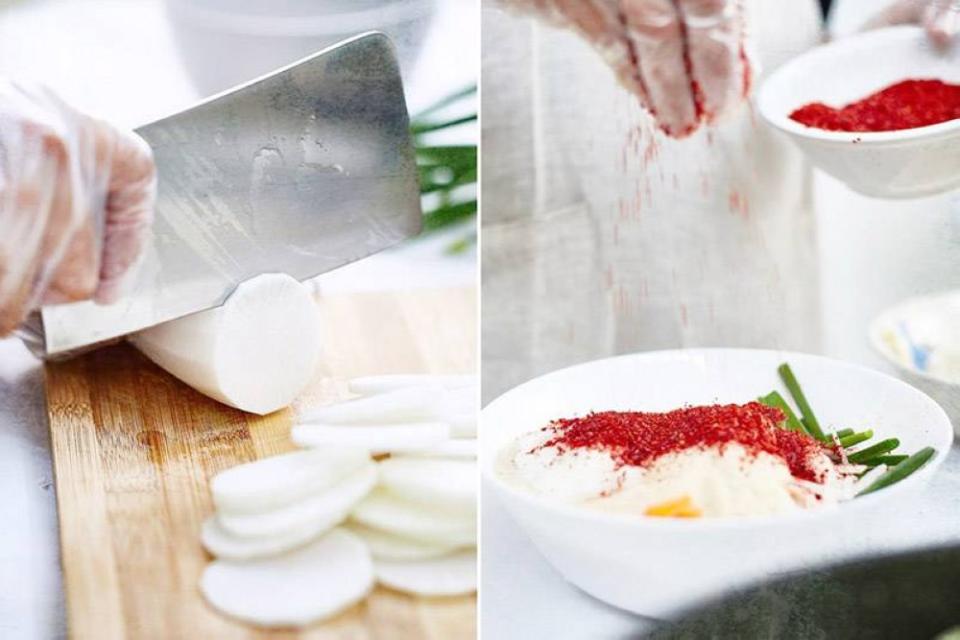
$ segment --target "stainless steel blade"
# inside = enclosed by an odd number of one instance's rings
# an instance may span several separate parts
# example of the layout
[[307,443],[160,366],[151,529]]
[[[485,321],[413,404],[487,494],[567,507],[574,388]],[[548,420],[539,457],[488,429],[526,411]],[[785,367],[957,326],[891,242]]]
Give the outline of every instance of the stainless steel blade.
[[371,33],[348,40],[271,74],[203,102],[187,110],[137,130],[153,149],[159,178],[154,240],[131,295],[118,304],[102,306],[89,302],[45,307],[42,311],[46,353],[52,355],[118,337],[149,326],[221,304],[239,282],[265,272],[283,272],[304,280],[376,252],[420,232],[421,216],[417,172],[400,75],[392,44],[383,34]]

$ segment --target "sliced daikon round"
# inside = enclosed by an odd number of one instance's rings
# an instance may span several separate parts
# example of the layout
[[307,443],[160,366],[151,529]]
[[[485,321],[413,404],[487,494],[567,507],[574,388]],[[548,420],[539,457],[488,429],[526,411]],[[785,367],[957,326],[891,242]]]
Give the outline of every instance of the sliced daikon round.
[[338,517],[347,512],[371,491],[377,480],[377,469],[375,464],[368,462],[366,467],[355,472],[345,479],[333,486],[327,488],[316,494],[274,510],[255,513],[219,513],[217,517],[222,528],[233,536],[246,537],[286,536],[318,521],[327,521]]
[[477,503],[477,466],[474,461],[416,457],[399,456],[386,459],[378,463],[380,474],[380,485],[392,494],[410,501],[461,511],[475,510]]
[[443,395],[437,398],[435,407],[437,412],[442,415],[457,415],[462,414],[475,416],[478,412],[478,406],[477,387],[474,385],[447,390]]
[[477,537],[476,517],[472,514],[448,510],[408,501],[388,493],[384,490],[377,489],[355,506],[350,515],[354,521],[366,526],[383,531],[390,532],[402,537],[411,538],[439,544],[459,547],[475,545]]
[[374,565],[376,578],[379,583],[396,590],[423,596],[450,596],[463,595],[475,592],[477,588],[477,558],[474,548],[431,559],[417,560],[376,560]]
[[369,453],[362,449],[327,448],[305,451],[296,451],[258,460],[230,468],[214,476],[211,482],[211,490],[214,503],[220,512],[240,514],[261,512],[285,506],[306,496],[315,494],[339,482],[354,472],[364,468],[370,461]]
[[295,444],[305,447],[347,446],[365,449],[375,454],[414,451],[439,445],[449,438],[450,429],[446,423],[433,422],[372,425],[338,425],[304,424],[295,426],[290,435]]
[[477,413],[464,413],[462,414],[442,414],[442,418],[450,427],[451,436],[455,438],[474,439],[477,437]]
[[431,447],[412,451],[406,454],[410,456],[464,459],[476,459],[478,448],[476,439],[451,439]]
[[131,338],[134,345],[159,366],[195,389],[223,403],[252,413],[266,414],[289,405],[314,377],[320,354],[321,339],[317,308],[310,290],[292,277],[282,274],[264,274],[240,284],[222,306],[170,321],[140,332]]
[[348,381],[348,387],[352,392],[362,395],[373,395],[409,387],[420,386],[440,386],[446,389],[452,389],[476,384],[477,376],[472,374],[450,374],[446,375],[426,374],[391,374],[359,377]]
[[293,528],[283,535],[272,535],[257,537],[238,537],[225,530],[220,524],[216,516],[209,517],[203,524],[200,540],[207,551],[218,558],[236,560],[245,560],[278,555],[308,543],[334,527],[345,519],[347,513],[341,512],[323,518],[319,518],[306,523],[297,528]]
[[313,543],[283,555],[251,561],[218,560],[208,565],[201,578],[200,589],[209,603],[220,612],[246,622],[265,627],[304,626],[333,616],[363,599],[370,591],[374,582],[372,558],[366,544],[356,536],[342,529],[334,529]]
[[389,422],[411,422],[432,420],[435,416],[434,399],[446,392],[439,386],[418,387],[406,388],[326,406],[301,409],[299,422],[308,423],[339,424],[381,424]]
[[448,554],[455,550],[457,546],[425,542],[418,540],[402,537],[395,534],[370,528],[356,523],[348,524],[348,529],[363,539],[369,547],[374,558],[393,560],[419,560],[436,557]]

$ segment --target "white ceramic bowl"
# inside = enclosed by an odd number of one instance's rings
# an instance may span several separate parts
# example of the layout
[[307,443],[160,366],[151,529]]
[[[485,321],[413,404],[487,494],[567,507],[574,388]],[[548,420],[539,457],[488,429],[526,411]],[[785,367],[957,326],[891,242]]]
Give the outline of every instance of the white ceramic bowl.
[[834,106],[842,106],[904,79],[928,78],[960,83],[960,47],[953,47],[945,54],[934,50],[920,27],[905,26],[877,30],[849,37],[816,48],[795,58],[774,71],[761,87],[757,104],[763,117],[775,127],[789,135],[815,166],[844,182],[852,189],[869,196],[888,198],[911,198],[943,192],[960,186],[960,119],[930,126],[891,132],[836,132],[807,127],[790,119],[789,114],[801,105],[818,101]]
[[908,299],[882,312],[870,325],[869,336],[872,347],[896,368],[901,377],[931,396],[945,409],[953,422],[956,434],[960,435],[960,290]]
[[[778,573],[870,551],[870,533],[905,513],[899,509],[924,487],[949,450],[953,436],[948,416],[933,400],[900,380],[862,367],[817,356],[785,352],[736,349],[700,349],[642,353],[586,363],[534,379],[502,395],[483,410],[482,468],[486,489],[495,492],[549,562],[571,583],[609,604],[644,615],[665,616],[734,587]],[[933,445],[939,453],[922,469],[896,485],[840,505],[775,517],[725,518],[681,520],[599,512],[542,498],[503,481],[495,472],[497,454],[516,437],[546,425],[550,420],[596,410],[667,410],[687,405],[750,401],[780,386],[775,368],[789,361],[825,428],[873,428],[876,438],[899,436],[903,451],[911,452]]]
[[233,0],[166,0],[167,14],[183,62],[195,86],[202,95],[210,95],[264,74],[359,33],[374,30],[385,32],[396,45],[402,71],[409,76],[421,48],[436,7],[437,0]]

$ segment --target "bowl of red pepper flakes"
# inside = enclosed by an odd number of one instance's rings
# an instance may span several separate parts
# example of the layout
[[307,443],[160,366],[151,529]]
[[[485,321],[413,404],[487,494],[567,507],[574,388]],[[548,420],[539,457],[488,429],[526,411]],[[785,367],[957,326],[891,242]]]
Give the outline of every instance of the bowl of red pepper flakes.
[[943,51],[933,45],[920,27],[904,26],[865,32],[812,49],[777,68],[763,82],[758,95],[758,108],[767,122],[788,136],[815,166],[847,184],[851,189],[876,198],[915,198],[946,192],[960,187],[960,47],[960,43]]
[[[815,355],[769,350],[733,349],[688,349],[631,354],[577,365],[541,376],[514,388],[485,406],[481,414],[480,458],[485,512],[502,505],[540,552],[562,577],[587,593],[611,605],[643,615],[663,618],[739,587],[773,575],[877,551],[886,535],[904,535],[930,512],[926,486],[945,458],[941,455],[897,484],[838,504],[764,516],[697,517],[655,517],[634,513],[616,513],[551,499],[504,474],[502,453],[514,450],[520,438],[558,421],[575,428],[575,419],[603,413],[634,426],[649,420],[670,422],[684,415],[692,421],[678,437],[693,445],[705,437],[699,429],[703,411],[760,417],[772,415],[751,402],[776,384],[777,368],[788,361],[825,433],[850,425],[871,428],[877,441],[897,436],[904,451],[917,451],[925,447],[948,452],[954,436],[948,416],[934,400],[903,381],[868,368]],[[650,452],[673,445],[662,437],[638,447],[632,427],[617,435],[604,424],[604,443],[631,456],[624,464],[643,464]],[[565,447],[594,446],[590,419],[580,427],[564,431]],[[485,586],[510,590],[514,576],[492,574],[484,564]]]

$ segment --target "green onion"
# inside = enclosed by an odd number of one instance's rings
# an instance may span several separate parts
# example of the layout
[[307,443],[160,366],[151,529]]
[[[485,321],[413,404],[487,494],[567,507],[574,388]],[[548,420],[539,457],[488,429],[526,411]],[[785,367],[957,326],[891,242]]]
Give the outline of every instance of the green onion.
[[758,399],[760,403],[770,407],[778,408],[786,415],[786,429],[793,431],[797,431],[804,432],[803,426],[793,411],[780,394],[776,390]]
[[865,495],[880,489],[885,488],[902,480],[921,468],[925,464],[936,454],[936,450],[931,447],[926,447],[895,466],[890,468],[866,488],[857,494],[859,496]]
[[873,467],[883,465],[892,467],[907,459],[910,456],[904,455],[881,455],[869,459],[862,462],[862,464]]
[[826,439],[824,434],[799,384],[790,367],[787,363],[783,363],[777,370],[792,397],[799,408],[803,418],[803,423],[810,435],[822,441]]
[[477,114],[469,114],[469,115],[438,123],[415,123],[411,125],[410,130],[415,135],[419,135],[444,129],[475,121],[478,119]]
[[846,436],[840,438],[840,446],[845,449],[854,446],[867,440],[873,437],[873,430],[866,430],[866,431]]
[[860,451],[848,455],[848,460],[852,463],[858,463],[892,451],[898,447],[901,442],[895,438],[889,438]]
[[469,217],[475,214],[477,207],[477,200],[470,201],[441,207],[428,213],[424,216],[423,225],[424,231],[434,230],[455,221]]
[[839,440],[847,436],[852,435],[855,433],[854,429],[843,429],[838,431],[834,434]]

